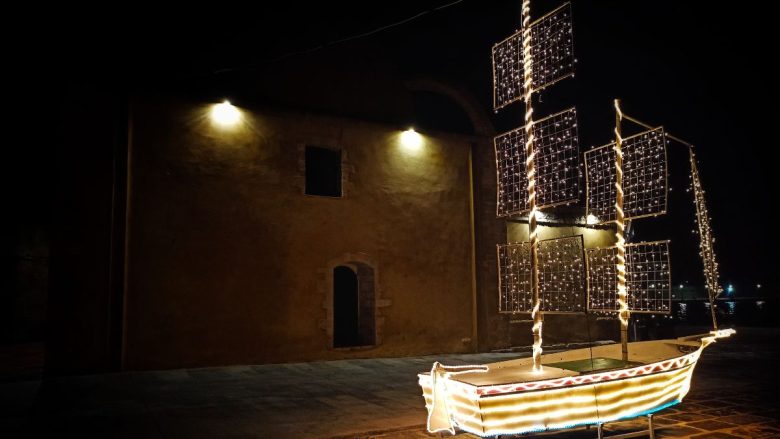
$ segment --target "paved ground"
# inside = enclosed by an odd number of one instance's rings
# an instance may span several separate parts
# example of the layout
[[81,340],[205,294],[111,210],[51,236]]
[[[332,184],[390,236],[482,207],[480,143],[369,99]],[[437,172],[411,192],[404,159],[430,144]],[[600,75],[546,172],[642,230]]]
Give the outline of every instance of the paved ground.
[[[425,411],[421,393],[416,384],[416,372],[428,369],[435,358],[447,364],[473,364],[513,357],[518,354],[478,354],[468,355],[342,361],[111,374],[0,384],[0,437],[159,438],[431,438],[424,430]],[[736,336],[707,349],[695,372],[692,390],[682,405],[662,411],[656,418],[660,437],[732,438],[780,437],[780,401],[776,376],[780,369],[780,331],[743,329]],[[578,438],[595,437],[595,430],[554,433],[544,437]],[[614,430],[636,429],[642,423],[632,421],[610,426]]]

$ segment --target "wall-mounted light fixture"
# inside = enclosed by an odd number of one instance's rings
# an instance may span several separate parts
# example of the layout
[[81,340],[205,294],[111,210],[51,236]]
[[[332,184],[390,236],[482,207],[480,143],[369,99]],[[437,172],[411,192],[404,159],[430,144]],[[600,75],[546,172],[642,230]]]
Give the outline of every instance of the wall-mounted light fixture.
[[210,115],[214,123],[223,127],[231,127],[238,123],[242,118],[241,111],[233,105],[227,100],[219,104],[216,104],[212,107]]
[[401,133],[401,143],[403,147],[410,151],[416,152],[422,147],[423,141],[423,137],[412,128],[410,128]]

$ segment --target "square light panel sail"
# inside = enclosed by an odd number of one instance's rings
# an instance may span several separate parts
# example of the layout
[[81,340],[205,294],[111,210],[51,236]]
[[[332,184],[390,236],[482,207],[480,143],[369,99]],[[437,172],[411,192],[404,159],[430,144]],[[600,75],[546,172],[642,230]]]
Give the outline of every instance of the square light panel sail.
[[[585,268],[582,235],[540,241],[538,251],[539,273],[539,289],[542,311],[568,313],[585,311]],[[533,296],[531,291],[530,242],[503,244],[498,245],[499,277],[499,312],[516,313],[530,313],[533,308]]]
[[[624,194],[623,207],[625,220],[664,214],[666,211],[668,186],[667,175],[666,138],[663,128],[660,127],[625,138],[622,143],[623,159],[623,182],[622,186]],[[596,218],[600,224],[617,220],[615,206],[617,202],[615,157],[614,142],[585,152],[586,176],[586,213]]]
[[[579,200],[581,179],[576,109],[573,107],[534,122],[533,129],[535,139],[536,194],[537,208],[541,208],[574,202]],[[528,181],[526,171],[525,134],[523,128],[518,128],[495,137],[494,144],[497,164],[497,216],[501,217],[517,215],[529,211],[528,196]]]
[[[669,241],[658,241],[626,244],[626,274],[628,307],[631,312],[640,313],[669,313],[671,309],[671,286],[669,252]],[[619,308],[618,301],[616,259],[617,247],[586,249],[588,272],[588,311],[617,312]]]
[[[567,3],[531,23],[532,88],[537,91],[574,74],[575,57],[574,59],[571,3]],[[494,92],[494,109],[499,109],[513,102],[523,99],[523,69],[522,31],[518,31],[508,38],[494,45],[492,52]]]

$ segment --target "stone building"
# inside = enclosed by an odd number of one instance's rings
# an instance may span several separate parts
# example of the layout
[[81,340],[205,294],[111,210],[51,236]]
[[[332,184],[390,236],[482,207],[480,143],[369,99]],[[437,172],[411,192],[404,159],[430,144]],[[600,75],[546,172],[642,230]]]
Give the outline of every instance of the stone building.
[[[481,351],[530,344],[530,324],[521,317],[498,314],[496,244],[524,238],[522,221],[496,219],[496,173],[492,139],[496,132],[486,111],[468,91],[441,81],[409,78],[380,64],[368,72],[330,53],[328,64],[340,67],[302,80],[309,69],[295,61],[262,75],[235,79],[227,93],[212,85],[197,92],[147,90],[120,97],[92,87],[73,91],[74,106],[63,126],[58,199],[50,256],[46,368],[53,373],[150,369]],[[586,332],[586,316],[551,316],[545,332],[548,341],[584,341],[598,336],[599,323]],[[611,232],[583,225],[575,229],[542,222],[542,238],[582,232],[586,246],[610,244]],[[231,98],[237,112],[233,124],[218,124],[211,116],[223,98]],[[576,208],[565,211],[570,215],[582,215]]]

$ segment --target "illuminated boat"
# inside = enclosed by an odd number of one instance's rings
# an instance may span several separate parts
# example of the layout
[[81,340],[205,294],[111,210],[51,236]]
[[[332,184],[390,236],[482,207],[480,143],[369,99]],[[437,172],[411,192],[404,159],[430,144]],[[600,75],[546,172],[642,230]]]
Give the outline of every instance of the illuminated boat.
[[[716,340],[734,334],[732,329],[718,330],[714,305],[710,307],[714,330],[707,334],[671,339],[628,343],[628,329],[631,313],[671,314],[670,241],[627,243],[625,231],[629,221],[666,214],[668,190],[667,145],[671,140],[688,148],[700,249],[707,291],[712,305],[721,291],[711,229],[692,145],[623,113],[616,98],[614,137],[609,143],[585,152],[586,202],[584,219],[565,225],[615,227],[615,246],[585,249],[582,234],[539,241],[537,229],[538,210],[579,202],[580,159],[576,108],[533,120],[533,94],[573,74],[574,62],[572,33],[571,6],[568,2],[531,23],[530,0],[522,0],[522,29],[493,47],[494,106],[497,110],[519,100],[525,103],[524,125],[495,137],[497,184],[497,216],[511,218],[527,215],[529,241],[497,245],[500,314],[531,314],[533,349],[531,357],[475,366],[445,366],[435,362],[430,372],[418,374],[428,412],[429,432],[461,430],[482,436],[525,433],[595,424],[600,430],[604,423],[651,414],[682,401],[690,388],[693,370],[704,348]],[[616,314],[620,324],[620,343],[542,355],[542,330],[545,313],[580,314],[589,312]],[[645,131],[622,137],[623,120],[639,126]],[[648,417],[651,438],[653,417]]]
[[621,361],[621,344],[615,344],[542,355],[542,372],[533,372],[533,358],[526,358],[493,363],[482,366],[447,367],[435,362],[431,372],[419,374],[419,383],[422,388],[428,413],[428,430],[432,432],[461,430],[482,436],[517,434],[598,424],[650,414],[681,402],[689,390],[693,371],[704,348],[719,338],[730,336],[735,331],[728,329],[700,335],[672,339],[629,343],[629,363]]

